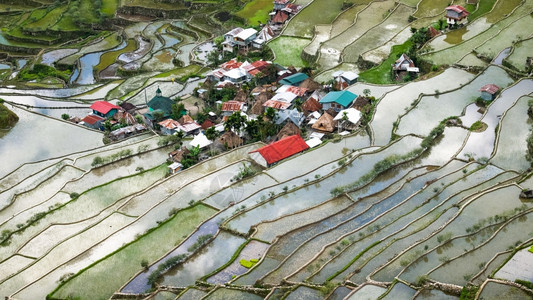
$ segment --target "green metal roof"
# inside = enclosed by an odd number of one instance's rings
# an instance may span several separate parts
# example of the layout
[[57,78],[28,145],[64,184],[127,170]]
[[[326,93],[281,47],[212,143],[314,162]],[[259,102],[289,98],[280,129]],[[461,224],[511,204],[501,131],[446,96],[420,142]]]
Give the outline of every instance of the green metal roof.
[[286,85],[296,85],[302,82],[308,78],[308,77],[306,74],[302,73],[297,73],[290,76],[286,77],[281,80],[280,81],[281,84]]
[[167,97],[159,96],[155,96],[157,97],[152,98],[147,104],[150,109],[153,110],[162,110],[166,115],[170,115],[172,112],[172,105],[174,101]]
[[328,103],[335,102],[345,107],[348,107],[357,97],[357,95],[348,91],[335,91],[329,93],[318,102],[323,103]]

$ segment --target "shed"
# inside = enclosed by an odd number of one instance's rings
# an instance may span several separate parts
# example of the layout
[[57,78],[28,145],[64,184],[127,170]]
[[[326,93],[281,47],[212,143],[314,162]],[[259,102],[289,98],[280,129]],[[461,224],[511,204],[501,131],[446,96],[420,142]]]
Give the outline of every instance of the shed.
[[169,174],[175,174],[179,172],[183,167],[183,165],[182,164],[178,162],[175,162],[170,165],[169,164],[168,170],[169,168]]
[[[340,111],[334,119],[338,124],[339,128],[345,129],[352,130],[356,129],[359,124],[361,117],[361,112],[358,110],[354,108],[349,108],[344,110]],[[347,119],[348,120],[344,121],[342,120],[345,114]]]
[[494,84],[487,84],[483,86],[482,86],[480,90],[481,94],[481,97],[483,100],[490,101],[494,100],[497,94],[500,89],[500,87]]
[[103,122],[105,119],[97,115],[91,114],[82,119],[80,124],[93,129],[100,129],[100,126],[101,128]]
[[255,160],[259,164],[265,167],[269,166],[293,155],[308,149],[309,147],[306,143],[301,137],[297,135],[293,135],[268,145],[260,148],[251,152],[250,153],[251,158]]

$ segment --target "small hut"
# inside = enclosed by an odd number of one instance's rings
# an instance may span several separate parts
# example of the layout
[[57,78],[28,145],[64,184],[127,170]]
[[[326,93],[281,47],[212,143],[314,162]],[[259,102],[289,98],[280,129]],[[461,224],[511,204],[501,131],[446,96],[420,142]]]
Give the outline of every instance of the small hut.
[[184,147],[183,148],[173,151],[169,153],[169,160],[175,162],[181,162],[185,156],[186,155],[190,153],[189,149],[188,149]]
[[301,132],[300,128],[293,123],[292,122],[288,122],[280,131],[277,135],[276,137],[276,141],[280,140],[286,137],[294,135],[298,135],[301,136]]
[[301,83],[299,87],[307,89],[307,90],[313,92],[311,91],[319,90],[323,87],[322,86],[311,78],[307,78]]
[[303,103],[301,108],[304,113],[306,116],[314,112],[322,110],[322,106],[317,99],[311,97]]
[[243,140],[237,134],[232,131],[227,131],[223,134],[216,140],[219,144],[224,146],[224,148],[228,149],[232,149],[240,146],[243,144]]
[[256,98],[255,102],[252,107],[250,111],[251,116],[252,115],[261,115],[265,112],[265,108],[264,105],[270,98],[271,93],[265,92],[261,92]]
[[326,112],[313,124],[312,128],[318,131],[330,133],[334,131],[336,127],[336,122],[332,116],[327,112]]
[[481,94],[481,97],[483,100],[490,101],[494,100],[497,94],[500,89],[499,86],[498,86],[494,84],[487,84],[483,86],[482,86],[480,90]]

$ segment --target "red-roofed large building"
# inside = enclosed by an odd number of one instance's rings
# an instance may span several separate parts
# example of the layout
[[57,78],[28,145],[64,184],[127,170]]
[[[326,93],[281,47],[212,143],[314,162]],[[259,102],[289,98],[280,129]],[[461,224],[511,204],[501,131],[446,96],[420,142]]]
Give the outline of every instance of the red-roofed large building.
[[117,106],[105,101],[96,101],[89,107],[93,110],[93,114],[106,118],[112,117],[113,115],[117,113],[120,108],[121,107]]
[[467,10],[463,7],[459,5],[453,5],[446,7],[446,14],[447,22],[449,26],[454,25],[458,25],[463,24],[467,21],[467,17],[469,14]]
[[257,163],[266,167],[278,162],[293,155],[301,152],[308,149],[309,147],[303,139],[298,135],[293,135],[288,137],[287,137],[266,146],[260,148],[251,152],[250,153],[251,158],[255,160]]

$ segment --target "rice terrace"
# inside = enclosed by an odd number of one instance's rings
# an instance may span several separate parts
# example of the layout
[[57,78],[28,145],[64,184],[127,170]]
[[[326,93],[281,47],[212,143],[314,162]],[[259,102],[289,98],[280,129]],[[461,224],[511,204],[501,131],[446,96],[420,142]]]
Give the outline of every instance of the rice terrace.
[[5,299],[248,299],[533,299],[533,0],[0,0],[0,298]]

